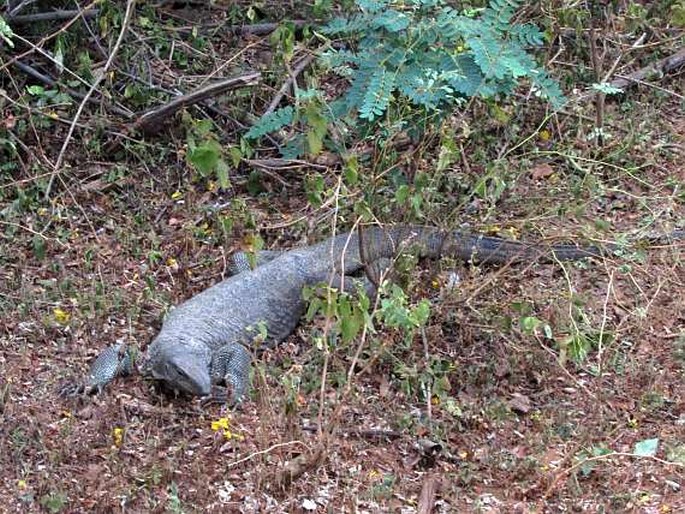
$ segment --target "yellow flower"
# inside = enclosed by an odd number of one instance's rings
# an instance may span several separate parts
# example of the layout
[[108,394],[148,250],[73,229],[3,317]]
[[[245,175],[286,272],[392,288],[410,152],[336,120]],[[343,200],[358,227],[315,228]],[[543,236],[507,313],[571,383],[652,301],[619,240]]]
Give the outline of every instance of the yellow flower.
[[221,430],[223,436],[226,440],[235,439],[243,441],[245,437],[238,433],[235,433],[230,430],[230,423],[229,418],[223,417],[219,419],[211,422],[211,429],[216,432]]
[[57,323],[61,325],[68,325],[70,318],[71,314],[67,312],[58,307],[58,308],[53,309],[54,318]]
[[25,480],[21,479],[17,481],[17,487],[22,490],[26,489],[27,488],[27,484]]
[[183,193],[179,191],[175,191],[171,196],[172,200],[179,200],[183,198]]
[[244,436],[238,433],[234,433],[227,429],[223,431],[223,435],[226,440],[235,439],[240,441],[244,440]]
[[221,429],[226,430],[230,429],[229,428],[229,419],[225,417],[223,417],[216,421],[212,421],[211,426],[211,427],[213,431],[217,431]]
[[112,435],[114,443],[114,445],[118,448],[122,446],[123,440],[124,429],[119,427],[115,427],[113,430]]

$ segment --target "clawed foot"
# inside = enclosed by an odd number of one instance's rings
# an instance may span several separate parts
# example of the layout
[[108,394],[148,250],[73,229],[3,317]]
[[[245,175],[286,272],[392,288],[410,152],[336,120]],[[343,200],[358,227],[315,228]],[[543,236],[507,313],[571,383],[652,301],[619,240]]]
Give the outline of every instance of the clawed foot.
[[203,408],[212,405],[227,405],[232,410],[239,410],[242,405],[242,399],[235,400],[234,394],[229,395],[228,388],[216,385],[212,387],[212,391],[210,395],[201,398],[200,404]]
[[95,394],[99,394],[101,392],[101,388],[86,383],[82,381],[68,379],[62,383],[58,390],[58,396],[64,398],[69,398],[82,397]]
[[83,395],[85,391],[85,384],[70,380],[65,382],[59,387],[58,392],[58,396],[64,398],[71,398]]

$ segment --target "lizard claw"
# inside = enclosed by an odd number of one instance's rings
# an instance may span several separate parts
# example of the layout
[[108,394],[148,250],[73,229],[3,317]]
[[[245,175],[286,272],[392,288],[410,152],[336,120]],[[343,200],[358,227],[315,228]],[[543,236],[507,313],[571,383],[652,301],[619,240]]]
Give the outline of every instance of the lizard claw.
[[236,398],[235,395],[228,395],[228,388],[222,386],[214,385],[211,393],[200,400],[200,406],[205,407],[212,405],[227,405],[232,410],[236,410],[241,408],[243,398]]
[[71,398],[76,397],[82,395],[85,391],[85,384],[75,381],[69,380],[61,384],[59,388],[57,393],[59,397],[66,398]]

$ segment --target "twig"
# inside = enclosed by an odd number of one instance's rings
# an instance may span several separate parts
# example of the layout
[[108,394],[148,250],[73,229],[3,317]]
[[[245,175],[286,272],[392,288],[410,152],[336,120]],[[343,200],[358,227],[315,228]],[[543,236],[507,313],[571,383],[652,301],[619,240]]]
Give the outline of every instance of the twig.
[[283,98],[287,93],[291,86],[293,86],[298,76],[312,63],[315,57],[312,53],[299,61],[290,74],[289,78],[283,83],[281,87],[264,113],[264,115],[270,114],[274,112]]
[[238,465],[244,462],[250,461],[257,456],[269,453],[275,449],[296,444],[302,445],[306,447],[304,443],[300,441],[290,441],[288,442],[275,444],[268,448],[267,449],[252,453],[246,457],[230,463],[226,464],[226,469],[229,469]]
[[88,100],[92,95],[109,70],[117,53],[131,19],[136,0],[128,0],[125,15],[118,38],[110,55],[104,66],[97,76],[79,107],[75,115],[59,154],[54,166],[54,170],[45,192],[45,197],[48,198],[55,178],[61,167],[66,150],[71,140],[75,128],[79,118]]
[[44,21],[52,21],[70,19],[73,17],[96,17],[99,13],[99,9],[90,9],[85,11],[75,10],[57,10],[49,12],[45,12],[26,15],[10,15],[6,20],[11,24],[25,24]]
[[[392,430],[378,429],[351,429],[349,430],[338,430],[334,432],[335,435],[349,437],[354,437],[366,439],[399,439],[404,435],[400,432]],[[319,432],[319,426],[315,425],[307,425],[302,426],[302,430],[309,432]]]
[[682,95],[674,91],[660,86],[651,82],[633,78],[632,80],[634,84],[644,85],[657,90],[661,91],[665,93],[681,100],[685,100],[685,95]]
[[[33,230],[31,227],[26,226],[16,223],[12,222],[8,222],[0,220],[0,225],[10,226],[16,228],[23,230],[41,238],[46,241],[54,241],[62,247],[65,248],[68,246],[57,238],[52,238],[44,235],[44,233]],[[0,234],[4,238],[11,241],[12,239],[4,234]],[[47,230],[47,225],[46,227],[44,230]]]
[[[31,66],[17,60],[13,65],[26,74],[50,86],[55,87],[59,85],[57,81],[51,77],[40,72]],[[91,98],[70,88],[64,88],[64,90],[68,95],[83,101],[86,101],[92,103],[100,103],[99,99]],[[122,116],[129,118],[132,116],[132,113],[115,105],[110,105],[108,108],[113,112]]]
[[604,344],[604,336],[606,332],[606,326],[608,318],[608,305],[613,287],[614,273],[615,270],[611,269],[609,276],[609,280],[602,310],[602,319],[598,338],[597,361],[598,376],[602,376],[602,359],[605,351]]
[[[603,146],[603,139],[602,135],[604,114],[604,110],[605,94],[598,90],[595,94],[596,120],[595,125],[597,146]],[[593,23],[590,29],[589,36],[590,53],[596,82],[601,82],[601,64],[596,43],[596,31]]]
[[[420,331],[423,345],[424,355],[424,359],[423,366],[430,372],[429,366],[431,362],[427,336],[426,335],[425,327],[421,326]],[[424,382],[424,388],[428,390],[425,391],[426,401],[426,419],[430,422],[432,419],[432,399],[433,394],[432,389],[432,384],[429,382],[427,386]]]
[[606,454],[595,456],[580,460],[575,464],[568,468],[563,470],[557,474],[545,492],[535,512],[541,512],[541,508],[544,503],[549,497],[556,486],[563,477],[571,473],[580,467],[594,461],[607,460],[613,457],[629,457],[641,459],[650,459],[664,465],[685,468],[685,465],[678,462],[668,461],[649,455],[641,455],[633,453],[619,452],[614,452]]
[[138,119],[134,125],[134,129],[139,130],[148,135],[157,133],[161,129],[163,121],[173,115],[180,109],[236,88],[254,85],[258,83],[262,75],[258,72],[253,72],[247,74],[217,82],[201,88],[195,91],[173,99],[164,105],[144,114]]
[[[269,34],[278,28],[284,22],[274,23],[265,23],[246,25],[237,25],[227,26],[222,22],[203,25],[199,30],[203,33],[212,30],[224,31],[234,35],[248,36],[246,35],[263,36]],[[175,27],[165,27],[165,30],[172,31],[181,34],[188,34],[199,28],[195,25],[191,26]],[[288,23],[292,23],[296,29],[300,29],[305,26],[308,22],[304,20],[289,20]]]
[[8,17],[13,16],[20,12],[25,8],[36,2],[38,0],[24,0],[17,5],[13,7],[9,3],[8,6],[11,9],[7,14]]
[[[45,54],[41,47],[48,41],[67,31],[70,27],[80,19],[80,14],[62,26],[59,30],[58,30],[51,34],[42,38],[35,44],[31,44],[31,48],[11,58],[11,59],[0,66],[0,72],[6,70],[10,65],[37,50]],[[90,10],[91,7],[99,3],[99,0],[94,0],[82,11],[78,13]],[[26,43],[30,43],[16,34],[14,36]]]

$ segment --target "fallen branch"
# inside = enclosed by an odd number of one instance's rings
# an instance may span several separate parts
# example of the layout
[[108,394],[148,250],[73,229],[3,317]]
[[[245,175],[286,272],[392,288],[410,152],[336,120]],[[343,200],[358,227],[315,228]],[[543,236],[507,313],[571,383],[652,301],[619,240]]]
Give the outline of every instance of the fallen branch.
[[672,55],[640,69],[628,75],[618,75],[618,77],[609,83],[610,86],[624,90],[633,85],[643,82],[647,79],[663,76],[674,71],[685,64],[685,48]]
[[[228,32],[238,35],[253,35],[260,36],[269,34],[278,28],[282,23],[262,23],[260,24],[233,26],[227,28]],[[293,20],[289,22],[299,29],[302,28],[307,22],[303,20]]]
[[201,88],[193,92],[177,97],[160,107],[154,109],[140,116],[134,125],[134,129],[138,130],[148,135],[152,135],[160,131],[165,120],[172,116],[181,109],[236,88],[256,85],[261,78],[260,72],[253,72],[247,74],[217,82]]
[[435,505],[435,497],[440,488],[441,484],[438,478],[434,476],[430,476],[424,481],[418,504],[417,514],[428,514],[432,513]]
[[298,76],[312,63],[315,58],[315,55],[308,55],[299,61],[293,69],[288,79],[283,84],[264,113],[263,116],[274,112],[288,91],[294,84]]
[[81,17],[87,18],[96,16],[100,13],[98,9],[90,9],[85,11],[75,10],[54,10],[54,11],[23,15],[8,16],[6,21],[12,24],[26,24],[45,21],[55,21]]

